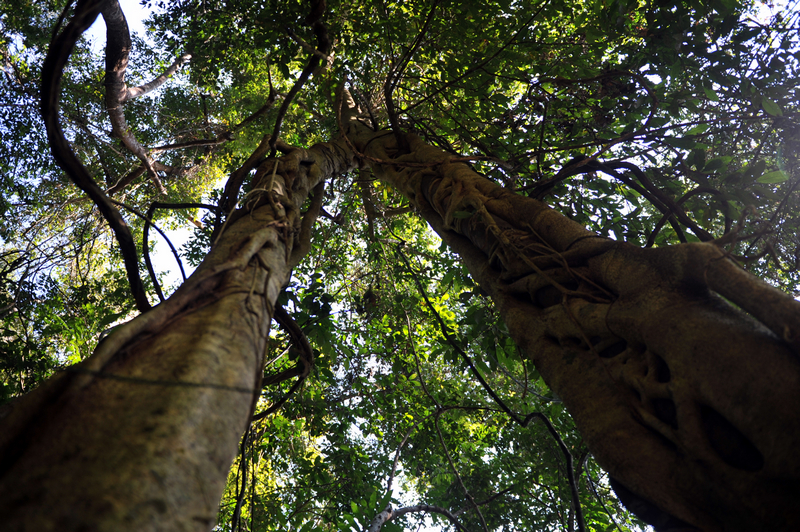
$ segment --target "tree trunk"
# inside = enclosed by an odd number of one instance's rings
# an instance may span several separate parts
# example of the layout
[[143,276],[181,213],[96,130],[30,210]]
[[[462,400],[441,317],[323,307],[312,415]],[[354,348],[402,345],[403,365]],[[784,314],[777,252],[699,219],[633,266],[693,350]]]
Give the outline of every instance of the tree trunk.
[[73,531],[170,531],[209,530],[216,522],[218,505],[237,446],[259,396],[268,330],[277,297],[289,279],[291,265],[298,260],[298,253],[292,254],[296,232],[308,232],[308,220],[302,224],[300,208],[308,194],[324,178],[352,169],[353,153],[341,142],[317,145],[308,150],[294,150],[280,159],[269,159],[260,166],[244,205],[230,217],[218,241],[196,272],[167,302],[125,324],[100,343],[92,357],[55,377],[30,394],[0,409],[0,530]]
[[[537,201],[505,191],[442,152],[408,135],[409,153],[399,154],[391,134],[370,132],[353,121],[346,141],[320,145],[263,163],[243,208],[232,215],[220,240],[194,275],[164,304],[126,324],[98,346],[92,358],[54,378],[34,392],[0,410],[0,512],[3,530],[208,530],[212,525],[229,466],[258,396],[267,333],[275,299],[291,273],[293,234],[300,226],[299,207],[310,190],[326,177],[354,167],[351,144],[365,154],[377,175],[405,194],[429,223],[461,257],[477,281],[492,296],[517,343],[564,402],[598,462],[610,472],[624,501],[664,530],[786,530],[800,526],[800,517],[791,509],[800,496],[800,461],[793,448],[800,435],[800,309],[794,300],[743,272],[712,244],[689,244],[648,251],[599,237]],[[390,158],[413,166],[380,164]]]
[[[385,143],[355,144],[371,161],[376,176],[400,190],[450,247],[457,252],[483,289],[491,295],[519,347],[565,404],[596,460],[610,473],[621,500],[660,530],[798,530],[800,514],[793,509],[800,498],[800,458],[795,450],[800,437],[800,303],[741,270],[714,243],[688,244],[655,249],[642,249],[596,235],[541,203],[505,190],[472,171],[468,165],[410,135],[405,138],[411,153],[401,153],[387,136]],[[388,159],[413,163],[406,167],[377,163]]]

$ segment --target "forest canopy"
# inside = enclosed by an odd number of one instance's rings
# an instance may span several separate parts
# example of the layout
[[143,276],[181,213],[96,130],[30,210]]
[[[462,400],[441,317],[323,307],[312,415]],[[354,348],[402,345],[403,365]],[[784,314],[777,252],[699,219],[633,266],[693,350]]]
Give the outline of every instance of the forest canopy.
[[[389,532],[426,525],[449,530],[638,530],[646,522],[625,510],[565,405],[513,337],[490,294],[453,249],[421,215],[417,201],[372,168],[390,163],[366,150],[391,138],[400,154],[423,142],[508,192],[545,202],[575,223],[605,238],[653,250],[686,243],[713,243],[742,268],[792,296],[800,293],[800,169],[800,95],[798,91],[800,11],[795,0],[777,5],[735,0],[635,1],[530,0],[462,1],[147,1],[146,34],[128,36],[126,5],[101,1],[108,33],[106,43],[78,37],[54,75],[53,44],[93,2],[0,0],[0,50],[3,66],[0,117],[0,403],[10,404],[59,372],[88,359],[101,341],[134,317],[163,305],[237,220],[263,205],[255,200],[280,167],[270,159],[336,141],[359,162],[318,185],[298,208],[314,226],[277,231],[306,255],[286,259],[293,269],[277,300],[258,378],[261,386],[212,525],[215,530],[365,530],[372,525]],[[58,156],[46,112],[48,96],[58,103],[59,128],[87,179],[82,184]],[[468,224],[484,211],[465,202],[446,213],[447,224]],[[364,145],[347,133],[347,103],[372,137]],[[540,305],[584,289],[558,278],[558,291],[537,290]],[[169,229],[192,235],[163,253],[154,252]],[[398,158],[393,168],[412,170],[427,163]],[[670,419],[654,402],[657,417]]]

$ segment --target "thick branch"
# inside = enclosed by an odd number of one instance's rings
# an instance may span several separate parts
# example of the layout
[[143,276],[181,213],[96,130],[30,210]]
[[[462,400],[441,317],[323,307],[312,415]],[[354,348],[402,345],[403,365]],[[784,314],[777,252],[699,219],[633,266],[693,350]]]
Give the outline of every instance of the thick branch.
[[287,28],[287,34],[307,52],[312,54],[316,56],[322,60],[328,62],[329,60],[329,56],[323,53],[312,45],[301,38],[290,28]]
[[161,194],[167,195],[167,191],[157,175],[157,170],[172,170],[168,167],[154,163],[147,149],[141,145],[130,130],[123,112],[123,104],[128,100],[142,95],[159,86],[189,58],[188,54],[183,55],[163,74],[147,84],[132,90],[128,89],[125,78],[131,46],[130,35],[126,19],[117,0],[109,0],[102,6],[102,14],[107,26],[106,67],[106,106],[112,126],[112,134],[119,137],[128,150],[141,160],[151,179]]
[[311,249],[311,237],[314,224],[319,215],[324,197],[325,182],[321,182],[314,188],[312,199],[308,208],[302,219],[299,232],[296,237],[296,243],[289,261],[290,267],[294,268]]
[[146,172],[145,166],[138,166],[129,172],[110,188],[106,192],[107,196],[112,196],[120,191]]
[[299,378],[292,386],[288,392],[266,410],[253,416],[253,421],[266,417],[278,410],[302,384],[308,376],[313,366],[313,351],[306,336],[295,321],[282,306],[277,306],[274,311],[274,318],[289,335],[291,339],[291,343],[298,351],[299,363],[295,367],[263,380],[262,386],[276,384],[294,376]]
[[42,114],[53,154],[58,164],[62,167],[73,182],[90,197],[111,227],[119,243],[132,293],[138,309],[143,312],[151,308],[146,296],[143,284],[139,275],[137,254],[134,240],[130,230],[119,212],[107,196],[94,180],[72,150],[61,128],[59,113],[60,81],[65,66],[80,35],[93,23],[103,6],[103,0],[81,0],[77,3],[75,16],[63,32],[56,37],[52,42],[43,66],[42,79]]
[[[800,427],[798,422],[800,375],[797,354],[800,344],[800,305],[789,296],[745,273],[713,243],[695,243],[647,250],[602,238],[535,200],[514,195],[479,176],[465,165],[446,162],[450,155],[409,137],[412,154],[394,157],[398,148],[389,141],[356,146],[374,159],[429,164],[429,172],[401,164],[370,164],[376,175],[401,191],[461,259],[484,290],[490,294],[519,347],[532,360],[549,386],[560,396],[597,461],[610,472],[638,506],[651,508],[646,519],[659,526],[680,526],[711,531],[797,528],[797,515],[783,511],[798,498],[797,480],[800,468],[795,449]],[[620,162],[607,169],[636,171]],[[574,498],[578,482],[571,481]]]
[[201,139],[178,143],[164,145],[151,148],[149,153],[157,153],[170,150],[179,149],[198,147],[205,147],[216,146],[225,142],[227,142],[233,139],[233,135],[227,132],[226,132],[213,139]]

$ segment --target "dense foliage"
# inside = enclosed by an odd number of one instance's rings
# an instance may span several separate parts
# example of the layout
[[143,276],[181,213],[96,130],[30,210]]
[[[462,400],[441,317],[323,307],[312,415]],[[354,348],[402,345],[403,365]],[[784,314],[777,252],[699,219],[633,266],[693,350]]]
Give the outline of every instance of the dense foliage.
[[[135,38],[126,80],[132,87],[156,77],[180,54],[191,53],[193,60],[157,91],[125,103],[125,117],[134,135],[165,167],[159,173],[166,195],[139,168],[141,163],[112,132],[104,105],[104,57],[84,41],[73,55],[63,83],[62,125],[85,166],[119,204],[142,247],[146,216],[164,228],[197,227],[180,253],[191,266],[202,260],[221,215],[215,209],[150,208],[152,203],[217,202],[226,179],[275,130],[289,145],[306,146],[338,136],[335,91],[343,80],[377,127],[411,130],[444,150],[471,157],[476,169],[505,187],[543,200],[600,234],[646,247],[718,238],[751,271],[789,292],[798,290],[800,261],[798,76],[800,11],[794,1],[777,8],[727,0],[581,2],[562,0],[527,1],[329,2],[323,19],[330,43],[319,68],[306,68],[318,38],[304,23],[310,7],[304,1],[152,1],[148,35]],[[575,469],[584,517],[592,530],[624,530],[644,525],[621,508],[563,408],[532,366],[521,359],[503,324],[459,262],[393,190],[363,171],[328,182],[312,248],[280,300],[308,338],[316,356],[312,375],[279,412],[255,421],[246,433],[220,509],[218,530],[362,530],[387,506],[424,503],[447,511],[468,530],[573,530],[576,526],[566,468]],[[27,392],[56,370],[88,356],[102,333],[135,313],[119,253],[99,213],[53,162],[38,111],[40,69],[54,28],[72,12],[62,2],[2,1],[0,47],[3,63],[0,137],[0,401]],[[265,376],[292,366],[299,355],[283,330],[274,329]],[[455,528],[444,512],[408,513],[383,526],[391,532],[425,521]],[[503,403],[522,416],[538,411],[542,416],[525,427],[514,422],[475,376],[480,374]],[[259,412],[281,399],[292,384],[264,388]],[[163,273],[147,281],[153,303],[157,284],[169,278]]]

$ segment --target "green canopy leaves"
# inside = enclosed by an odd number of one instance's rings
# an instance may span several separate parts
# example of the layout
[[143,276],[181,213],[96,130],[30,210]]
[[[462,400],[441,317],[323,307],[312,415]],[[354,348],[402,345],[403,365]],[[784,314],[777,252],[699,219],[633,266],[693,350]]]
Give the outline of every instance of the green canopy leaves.
[[[372,127],[411,130],[444,150],[468,158],[477,170],[509,189],[544,200],[599,234],[647,247],[717,238],[752,271],[788,291],[797,290],[800,245],[798,233],[798,12],[795,2],[772,14],[755,5],[733,1],[637,2],[523,1],[329,2],[322,17],[331,47],[322,53],[320,35],[306,25],[310,7],[304,2],[152,2],[148,38],[135,39],[126,82],[132,87],[157,77],[179,54],[192,53],[192,62],[157,91],[126,103],[123,113],[131,132],[157,162],[167,194],[164,198],[131,152],[110,131],[104,106],[103,63],[83,42],[76,49],[64,77],[61,116],[67,138],[97,183],[119,204],[141,249],[145,214],[151,202],[217,202],[228,176],[239,169],[244,185],[237,198],[245,204],[250,190],[242,164],[258,149],[261,157],[277,147],[270,135],[279,125],[281,142],[302,148],[340,135],[336,88],[344,81]],[[220,509],[220,530],[361,530],[386,508],[424,504],[450,512],[405,513],[383,527],[393,531],[422,522],[455,529],[453,518],[468,530],[571,530],[577,527],[576,495],[589,529],[612,530],[644,525],[622,509],[562,406],[529,362],[523,360],[493,308],[460,264],[394,189],[364,171],[326,183],[322,215],[313,233],[312,246],[280,300],[309,339],[316,359],[311,376],[278,413],[253,423],[244,440]],[[86,357],[102,332],[133,313],[118,253],[100,216],[53,162],[38,111],[40,65],[63,6],[2,2],[0,44],[5,69],[0,100],[0,282],[0,400],[24,393],[58,368]],[[199,263],[227,211],[155,209],[151,221],[169,227],[201,226],[181,251],[191,264]],[[265,378],[292,367],[300,356],[282,330],[272,332]],[[293,384],[264,388],[257,412],[279,401]],[[534,411],[543,415],[523,428],[495,400],[522,417]],[[315,53],[320,63],[301,87],[297,81]],[[155,303],[153,279],[146,288]]]

